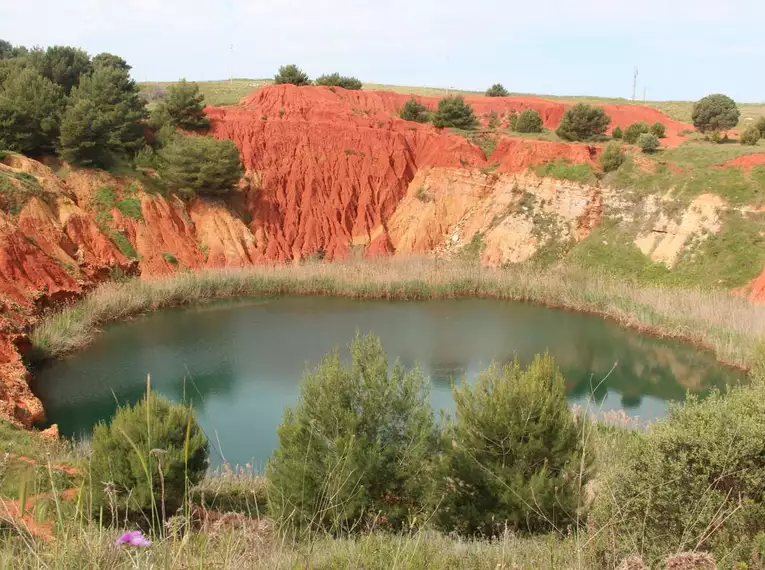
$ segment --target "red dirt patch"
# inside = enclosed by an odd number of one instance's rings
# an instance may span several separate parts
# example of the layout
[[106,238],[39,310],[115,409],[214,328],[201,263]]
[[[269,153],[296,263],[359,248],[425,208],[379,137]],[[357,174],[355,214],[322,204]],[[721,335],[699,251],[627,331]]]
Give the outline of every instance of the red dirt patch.
[[736,167],[748,171],[757,166],[765,166],[765,153],[758,153],[738,157],[717,166],[719,168]]

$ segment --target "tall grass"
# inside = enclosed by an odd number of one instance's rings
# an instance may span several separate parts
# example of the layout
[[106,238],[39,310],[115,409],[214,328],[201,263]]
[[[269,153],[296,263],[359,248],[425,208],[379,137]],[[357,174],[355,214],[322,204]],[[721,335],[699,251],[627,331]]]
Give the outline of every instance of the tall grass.
[[30,335],[34,346],[32,360],[56,357],[83,347],[91,342],[103,324],[167,307],[204,302],[214,298],[243,296],[272,297],[287,295],[321,295],[368,299],[413,300],[479,297],[537,303],[600,315],[612,319],[620,325],[664,337],[679,339],[712,350],[720,361],[746,368],[750,364],[757,346],[765,340],[765,308],[724,291],[696,288],[685,289],[657,286],[643,286],[633,281],[616,279],[605,273],[565,268],[540,269],[524,266],[501,269],[484,268],[472,263],[417,258],[403,259],[384,258],[376,261],[354,261],[331,263],[313,263],[297,266],[263,266],[237,270],[231,269],[178,274],[167,278],[112,282],[101,285],[81,301],[45,316]]

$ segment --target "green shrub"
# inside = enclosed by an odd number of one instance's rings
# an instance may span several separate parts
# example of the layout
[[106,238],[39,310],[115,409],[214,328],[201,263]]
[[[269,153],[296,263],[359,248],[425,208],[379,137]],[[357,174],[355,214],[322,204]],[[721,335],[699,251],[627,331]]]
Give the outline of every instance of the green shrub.
[[146,517],[153,522],[163,515],[170,516],[182,505],[188,489],[202,480],[208,466],[209,448],[207,439],[196,421],[193,410],[185,405],[174,404],[150,392],[146,397],[135,405],[120,408],[108,424],[102,422],[94,428],[90,446],[92,450],[89,477],[92,487],[93,505],[97,514],[102,508],[105,516],[111,515],[113,519]]
[[765,116],[759,118],[755,124],[755,125],[758,129],[760,132],[761,138],[765,137]]
[[495,111],[490,111],[488,115],[487,127],[490,129],[495,129],[499,128],[501,124],[498,113]]
[[107,168],[117,156],[133,156],[145,146],[146,142],[144,135],[145,121],[148,117],[145,100],[140,97],[135,81],[131,79],[128,71],[115,66],[101,65],[90,74],[81,78],[79,86],[72,90],[69,108],[63,118],[61,126],[61,146],[64,159],[77,165]]
[[625,130],[623,136],[624,141],[629,144],[636,144],[641,134],[651,133],[651,128],[649,124],[645,122],[637,122],[629,125]]
[[684,405],[672,405],[666,419],[654,424],[646,435],[636,440],[634,445],[627,448],[626,461],[609,487],[610,492],[600,495],[597,519],[614,521],[605,530],[606,550],[616,547],[616,557],[637,545],[651,565],[667,554],[688,550],[711,550],[719,557],[735,561],[738,557],[733,551],[765,530],[765,381],[753,379],[751,386],[735,388],[726,394],[715,391],[703,401],[691,395]]
[[651,153],[655,151],[659,148],[660,144],[659,138],[655,134],[649,133],[644,133],[639,136],[637,142],[637,146],[645,153]]
[[485,93],[487,97],[504,97],[509,96],[509,92],[505,89],[503,85],[498,83],[491,86]]
[[715,130],[711,132],[709,136],[709,140],[714,143],[719,144],[721,143],[723,139],[722,135],[720,131]]
[[278,72],[274,78],[274,83],[278,85],[283,84],[292,84],[298,86],[303,86],[310,85],[310,80],[307,74],[294,64],[289,64],[279,68]]
[[420,103],[413,97],[412,97],[403,105],[400,111],[400,117],[405,120],[423,123],[430,121],[430,113],[428,109],[424,104]]
[[666,138],[666,128],[664,124],[658,121],[650,126],[650,132],[655,135],[659,138]]
[[515,131],[517,126],[518,117],[519,117],[518,113],[514,110],[512,112],[511,110],[508,120],[508,126],[511,130]]
[[622,129],[618,126],[612,130],[612,138],[618,140],[622,139],[623,137],[623,133]]
[[78,48],[69,46],[51,46],[44,51],[39,48],[35,48],[30,51],[28,57],[29,62],[42,76],[61,87],[65,95],[69,95],[72,90],[80,83],[81,79],[87,76],[93,69],[88,53]]
[[537,133],[542,132],[543,122],[541,116],[537,111],[530,109],[526,109],[520,113],[515,122],[515,130],[520,133]]
[[141,203],[139,199],[130,197],[120,200],[116,205],[117,209],[124,215],[137,221],[143,221],[143,217],[141,207]]
[[269,497],[269,512],[278,520],[297,530],[324,530],[334,533],[360,531],[372,524],[396,530],[406,528],[410,517],[418,516],[425,502],[430,478],[431,457],[437,441],[434,420],[428,397],[427,381],[419,370],[406,371],[399,362],[389,369],[386,355],[378,339],[371,335],[357,338],[350,344],[351,364],[343,367],[337,351],[326,356],[316,370],[304,378],[298,403],[286,411],[278,431],[279,445],[267,467],[267,477],[272,488]]
[[167,118],[167,122],[172,126],[190,130],[206,129],[210,124],[204,113],[204,96],[200,93],[198,84],[182,79],[177,83],[168,87],[166,96],[157,109],[154,121],[161,121],[163,116]]
[[197,194],[219,195],[231,191],[243,174],[243,170],[238,149],[232,140],[218,140],[210,137],[190,136],[175,136],[158,153],[160,164],[160,174],[170,190],[192,195]]
[[692,111],[692,120],[695,127],[703,133],[714,131],[726,131],[735,127],[738,123],[741,114],[732,98],[722,94],[714,94],[705,97],[694,104]]
[[473,129],[478,123],[475,117],[472,107],[465,102],[461,95],[446,97],[440,100],[438,105],[438,109],[433,119],[433,124],[437,127],[442,128],[446,127],[464,129]]
[[566,110],[562,119],[556,131],[557,135],[562,139],[571,141],[580,140],[588,140],[604,134],[610,122],[610,117],[607,115],[602,107],[591,106],[583,103],[579,103]]
[[600,156],[600,163],[604,172],[608,173],[616,170],[623,164],[625,157],[620,143],[615,142],[611,142],[606,144]]
[[581,491],[589,479],[589,454],[585,452],[582,429],[567,406],[564,379],[551,356],[538,357],[524,371],[517,360],[501,368],[495,365],[480,374],[473,387],[466,383],[453,389],[457,415],[446,434],[443,499],[436,515],[438,526],[448,532],[455,530],[461,534],[495,536],[505,531],[544,532],[562,528],[576,520],[581,507]]
[[338,87],[349,90],[362,90],[362,82],[355,77],[342,76],[338,73],[333,73],[328,75],[322,75],[315,81],[316,85]]
[[740,137],[740,143],[743,145],[756,145],[762,136],[760,130],[754,125],[750,125],[743,131]]
[[32,68],[26,68],[11,73],[0,88],[0,147],[29,155],[38,155],[55,151],[59,137],[61,118],[66,105],[64,94],[60,87],[43,77]]

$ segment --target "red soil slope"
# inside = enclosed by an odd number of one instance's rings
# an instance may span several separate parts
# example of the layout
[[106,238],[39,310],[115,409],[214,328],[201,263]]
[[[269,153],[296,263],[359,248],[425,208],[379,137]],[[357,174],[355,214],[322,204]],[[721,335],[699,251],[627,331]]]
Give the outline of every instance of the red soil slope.
[[[178,199],[133,191],[140,202],[143,221],[131,219],[113,208],[106,228],[103,215],[96,221],[98,206],[90,199],[99,186],[110,185],[121,198],[131,181],[99,172],[72,170],[64,181],[42,164],[11,155],[0,162],[9,179],[24,173],[35,176],[46,196],[29,200],[17,217],[0,211],[0,415],[27,426],[44,417],[41,404],[31,393],[18,349],[27,343],[22,329],[32,323],[44,308],[78,296],[114,273],[138,273],[144,277],[207,267],[241,267],[259,263],[292,261],[320,252],[328,259],[343,257],[356,250],[369,256],[395,253],[387,226],[419,169],[429,167],[468,171],[493,165],[497,172],[514,173],[556,159],[595,164],[597,147],[502,136],[490,157],[461,135],[401,120],[397,112],[409,97],[392,93],[289,86],[268,86],[246,97],[239,106],[207,109],[213,136],[232,139],[239,148],[248,174],[228,202],[198,200],[188,205]],[[547,127],[555,127],[568,105],[535,98],[498,98],[472,97],[467,99],[485,123],[491,110],[500,114],[530,108],[539,111]],[[650,108],[622,105],[606,107],[615,124],[623,127],[636,120],[665,122],[671,145],[684,125],[671,120]],[[121,232],[136,251],[138,261],[129,259],[117,246],[114,232]],[[431,108],[437,107],[437,98],[419,98]]]

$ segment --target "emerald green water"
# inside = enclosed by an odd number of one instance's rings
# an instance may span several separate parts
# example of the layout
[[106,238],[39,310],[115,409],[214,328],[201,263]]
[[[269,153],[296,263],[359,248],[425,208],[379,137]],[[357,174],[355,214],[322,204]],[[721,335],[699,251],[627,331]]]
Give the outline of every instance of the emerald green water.
[[433,405],[448,412],[453,408],[450,390],[452,380],[470,379],[493,360],[505,362],[517,355],[524,364],[548,348],[566,376],[569,402],[605,410],[621,410],[649,421],[665,415],[669,400],[683,400],[687,391],[704,394],[712,388],[740,382],[743,374],[719,365],[711,355],[681,344],[642,336],[595,317],[513,302],[481,300],[398,302],[302,297],[264,301],[222,302],[194,308],[167,310],[109,327],[90,347],[37,371],[34,389],[43,402],[50,422],[58,424],[63,435],[86,438],[97,421],[111,417],[118,404],[140,400],[150,373],[153,389],[174,400],[193,399],[199,418],[213,445],[212,463],[252,464],[262,468],[276,444],[276,429],[285,407],[297,401],[302,374],[338,345],[347,357],[346,345],[357,332],[378,334],[391,359],[398,358],[407,366],[419,364],[430,378]]

